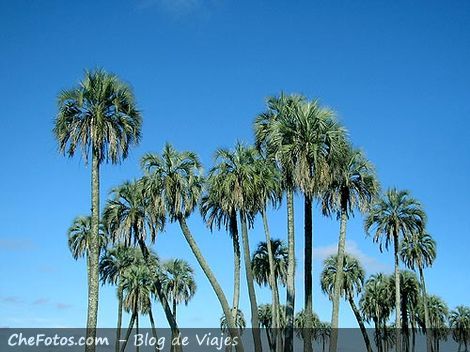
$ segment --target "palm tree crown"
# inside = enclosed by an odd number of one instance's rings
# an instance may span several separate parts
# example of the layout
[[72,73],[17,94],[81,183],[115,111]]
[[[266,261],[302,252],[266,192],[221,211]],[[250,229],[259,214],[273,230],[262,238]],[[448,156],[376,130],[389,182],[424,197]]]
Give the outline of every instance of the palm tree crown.
[[[346,298],[353,297],[362,291],[363,284],[364,282],[365,272],[358,259],[350,255],[346,254],[344,258],[343,267],[344,276],[343,277],[341,291],[341,296]],[[332,255],[324,260],[324,268],[321,274],[321,290],[328,295],[331,300],[333,296],[337,269],[337,255]]]
[[415,270],[432,265],[436,257],[436,243],[432,237],[426,232],[418,232],[404,238],[401,245],[400,254],[402,260],[408,268]]
[[366,159],[363,153],[359,150],[352,149],[348,144],[340,149],[333,157],[330,168],[330,180],[321,193],[323,214],[330,215],[332,211],[337,213],[339,217],[341,211],[344,211],[348,217],[356,208],[363,212],[367,211],[379,192],[379,185],[375,173],[373,165]]
[[195,153],[187,151],[179,152],[171,144],[166,144],[161,155],[155,154],[148,154],[144,155],[141,161],[142,167],[146,173],[144,180],[153,202],[163,205],[161,208],[163,215],[167,214],[171,221],[175,221],[179,218],[186,218],[192,213],[198,202],[203,189],[203,185],[202,166],[197,155]]
[[[269,266],[268,251],[266,242],[260,242],[252,257],[252,266],[254,278],[257,283],[265,286],[269,284],[269,277],[270,270]],[[287,274],[287,246],[279,239],[271,240],[271,244],[274,260],[274,268],[276,282],[278,282],[285,286]]]
[[[69,228],[67,232],[68,240],[68,246],[71,252],[74,259],[76,260],[87,255],[90,247],[91,225],[91,216],[79,216],[74,219],[72,224]],[[102,251],[106,246],[108,242],[108,239],[104,230],[104,226],[100,225],[99,238],[99,247]]]
[[186,261],[179,259],[174,259],[163,263],[163,275],[162,279],[163,283],[163,287],[168,298],[178,304],[184,303],[186,306],[195,293],[197,288],[197,286],[194,277],[194,270]]
[[421,205],[418,201],[411,197],[409,191],[402,191],[392,188],[387,191],[384,198],[377,201],[372,207],[365,221],[365,227],[367,232],[375,228],[374,235],[374,242],[380,242],[380,250],[388,249],[390,244],[394,239],[393,235],[406,237],[414,233],[418,233],[424,230],[426,220],[426,216]]
[[127,157],[130,145],[139,143],[142,120],[140,113],[137,109],[134,96],[130,87],[121,81],[116,75],[110,74],[102,70],[86,71],[84,80],[75,88],[60,92],[58,100],[59,112],[56,118],[54,132],[61,152],[73,156],[77,148],[81,148],[83,158],[88,161],[90,147],[100,162],[109,160],[114,164]]
[[108,201],[103,214],[103,220],[110,229],[112,237],[114,242],[120,240],[128,246],[140,240],[145,241],[148,233],[152,242],[156,239],[157,232],[163,230],[165,220],[159,212],[155,212],[145,194],[144,182],[140,181],[127,182],[115,188],[111,191],[112,197]]

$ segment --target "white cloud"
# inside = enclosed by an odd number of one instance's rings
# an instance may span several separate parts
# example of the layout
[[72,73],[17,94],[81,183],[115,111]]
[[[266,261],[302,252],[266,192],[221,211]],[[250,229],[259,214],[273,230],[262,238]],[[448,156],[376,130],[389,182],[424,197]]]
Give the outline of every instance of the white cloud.
[[[392,271],[392,267],[379,261],[375,258],[366,254],[359,248],[358,244],[354,241],[346,241],[346,252],[358,258],[367,272],[367,273],[384,272],[388,273]],[[334,243],[328,246],[316,247],[313,248],[313,255],[314,259],[322,262],[329,256],[337,253],[337,243]]]

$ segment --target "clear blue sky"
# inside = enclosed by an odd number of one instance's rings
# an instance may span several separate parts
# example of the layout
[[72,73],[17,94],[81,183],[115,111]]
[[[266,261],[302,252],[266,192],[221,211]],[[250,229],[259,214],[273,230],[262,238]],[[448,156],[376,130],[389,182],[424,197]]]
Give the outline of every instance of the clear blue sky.
[[[263,110],[265,97],[283,90],[320,98],[322,102],[336,110],[356,145],[362,147],[375,164],[383,187],[395,186],[408,189],[423,203],[429,217],[429,230],[438,242],[438,258],[433,268],[426,271],[429,291],[444,298],[452,309],[459,304],[469,304],[468,254],[470,231],[468,174],[470,170],[470,3],[466,1],[256,1],[217,0],[23,1],[1,1],[0,6],[1,185],[0,220],[0,326],[21,327],[84,326],[86,307],[85,261],[74,262],[67,249],[65,231],[76,215],[89,213],[90,171],[79,158],[67,159],[59,155],[51,131],[56,109],[56,93],[79,82],[85,68],[104,67],[132,84],[144,119],[142,143],[122,165],[102,167],[102,200],[113,185],[140,175],[138,160],[145,151],[160,151],[167,140],[179,148],[197,151],[208,170],[215,148],[232,146],[237,139],[252,142],[252,119]],[[182,326],[217,326],[220,312],[216,299],[177,227],[171,226],[158,239],[155,248],[162,258],[183,257],[195,266],[199,291],[189,306],[179,308]],[[231,249],[227,233],[209,233],[196,213],[190,218],[191,229],[230,298],[232,294]],[[321,258],[335,250],[338,222],[321,217],[317,208],[315,214],[314,309],[324,321],[330,318],[330,304],[318,287]],[[363,260],[369,275],[379,270],[390,271],[393,261],[391,253],[382,254],[364,233],[360,216],[349,222],[349,249]],[[117,310],[114,287],[101,289],[99,326],[114,326]],[[296,223],[298,243],[297,308],[302,307],[302,204],[298,198]],[[285,238],[285,208],[269,215],[273,236]],[[341,305],[341,326],[356,326],[348,305]],[[264,237],[259,222],[250,235],[252,248]],[[249,316],[247,289],[243,284],[241,309]],[[268,289],[258,289],[259,303],[269,301]],[[161,310],[157,308],[157,325],[166,326]]]

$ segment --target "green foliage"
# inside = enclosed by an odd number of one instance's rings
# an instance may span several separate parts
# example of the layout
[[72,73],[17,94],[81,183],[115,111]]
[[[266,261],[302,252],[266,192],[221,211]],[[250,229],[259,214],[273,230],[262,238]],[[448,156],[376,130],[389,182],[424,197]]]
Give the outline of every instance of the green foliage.
[[[268,251],[266,242],[260,242],[252,257],[252,268],[255,281],[260,285],[268,286],[269,280],[270,269],[269,264]],[[287,248],[282,240],[277,239],[275,240],[271,240],[271,247],[273,252],[275,281],[284,285],[286,284],[287,272],[287,258],[288,260]]]
[[[68,246],[73,257],[76,260],[87,255],[90,247],[91,227],[91,216],[79,216],[74,219],[72,224],[69,228],[67,232],[68,242]],[[101,252],[106,248],[108,242],[108,238],[105,231],[105,228],[101,223],[99,231],[99,246]]]
[[87,161],[91,150],[98,158],[99,162],[108,161],[116,163],[127,157],[130,146],[139,142],[140,138],[142,119],[136,105],[134,96],[130,87],[124,83],[115,75],[108,73],[103,70],[85,71],[85,76],[78,86],[60,93],[58,99],[58,107],[59,111],[55,120],[55,126],[53,131],[59,145],[59,151],[72,157],[79,147],[82,152],[82,157]]
[[175,302],[175,304],[179,304],[183,303],[187,305],[196,292],[197,288],[196,282],[194,276],[194,270],[187,262],[181,259],[173,259],[163,263],[162,274],[162,284],[166,297],[170,300]]
[[387,249],[393,241],[395,235],[400,236],[407,237],[415,233],[419,233],[424,231],[426,220],[426,216],[421,205],[418,201],[411,197],[409,191],[400,191],[394,188],[390,188],[386,193],[384,197],[375,202],[365,220],[365,228],[368,234],[373,229],[373,238],[374,242],[380,242],[380,250]]
[[152,205],[159,210],[161,218],[169,217],[170,221],[175,221],[181,218],[187,218],[194,210],[199,201],[203,189],[204,181],[202,167],[198,157],[195,153],[187,151],[179,152],[170,144],[166,144],[161,155],[148,153],[143,156],[141,164],[146,176],[142,178],[145,188],[145,193]]
[[[364,269],[358,259],[350,255],[346,254],[344,257],[343,274],[343,284],[341,288],[341,296],[345,298],[353,297],[362,291],[364,281],[365,273]],[[325,259],[323,266],[323,270],[320,277],[321,290],[327,295],[331,301],[333,298],[337,269],[337,255],[332,255]]]

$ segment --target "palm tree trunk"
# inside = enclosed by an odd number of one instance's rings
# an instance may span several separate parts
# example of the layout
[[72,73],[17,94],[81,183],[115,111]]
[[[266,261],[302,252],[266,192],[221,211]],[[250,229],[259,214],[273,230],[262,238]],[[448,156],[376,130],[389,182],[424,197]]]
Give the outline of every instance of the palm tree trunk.
[[[352,310],[355,316],[361,331],[366,347],[367,352],[372,352],[372,349],[370,340],[361,315],[354,301],[353,297],[349,294],[348,300],[350,304]],[[330,338],[330,342],[331,344],[331,340]]]
[[177,317],[177,303],[175,298],[174,298],[172,303],[173,305],[173,315],[176,321]]
[[248,236],[247,221],[245,213],[242,211],[240,211],[240,221],[242,229],[242,238],[244,257],[245,270],[248,289],[249,298],[250,302],[252,330],[254,345],[256,352],[261,352],[262,348],[259,325],[258,314],[258,308],[256,299],[256,295],[254,286],[254,282],[251,264],[251,259]]
[[[304,210],[305,214],[304,221],[304,235],[305,239],[304,256],[304,272],[305,306],[306,322],[305,326],[304,351],[309,352],[313,350],[312,344],[313,316],[313,307],[312,284],[312,249],[313,245],[312,216],[312,197],[305,195],[304,198]],[[330,352],[332,351],[330,346]]]
[[236,319],[237,311],[239,305],[240,289],[240,280],[241,264],[240,247],[238,230],[237,219],[235,210],[232,210],[230,218],[230,228],[233,247],[234,253],[234,283],[233,302],[232,306],[234,319]]
[[183,234],[197,260],[210,283],[220,303],[228,324],[229,331],[232,339],[236,339],[238,343],[236,347],[237,352],[243,352],[243,346],[239,331],[236,326],[231,310],[225,295],[220,285],[214,275],[210,267],[203,256],[192,235],[184,217],[179,217],[178,220]]
[[339,320],[339,311],[341,290],[343,283],[343,272],[345,249],[346,240],[346,236],[347,216],[346,205],[343,204],[342,206],[340,218],[340,230],[337,254],[337,270],[335,278],[333,300],[331,324],[331,335],[329,348],[329,352],[337,352],[337,347]]
[[271,242],[271,238],[269,228],[267,217],[265,209],[262,209],[261,213],[262,215],[263,222],[265,233],[268,255],[269,266],[270,270],[269,277],[269,283],[271,288],[272,298],[272,319],[273,323],[272,326],[274,333],[274,340],[277,345],[278,341],[279,317],[279,308],[280,304],[278,295],[276,293],[276,280],[275,273],[274,256]]
[[115,352],[119,352],[120,342],[121,336],[122,316],[123,295],[123,290],[121,285],[119,281],[118,284],[117,292],[118,298],[118,310],[117,329],[116,333]]
[[[92,162],[91,191],[92,195],[91,206],[91,230],[89,255],[88,282],[88,304],[87,327],[87,338],[96,338],[96,331],[98,310],[99,290],[99,223],[100,219],[99,210],[99,159],[94,149],[92,152]],[[88,344],[85,349],[86,352],[95,352],[95,344]]]
[[401,352],[401,330],[402,328],[400,316],[401,312],[401,306],[400,283],[399,260],[399,239],[398,234],[396,229],[394,232],[394,253],[395,275],[395,299],[396,321],[395,325],[396,335],[395,334],[396,339],[395,348],[396,352]]
[[[137,310],[136,319],[136,335],[140,334],[139,333],[139,313]],[[136,344],[136,352],[139,352],[139,346],[140,345]]]
[[288,188],[287,193],[287,212],[288,234],[288,257],[287,280],[286,318],[286,332],[284,348],[285,352],[293,352],[294,317],[295,297],[295,245],[294,222],[294,217],[293,190]]
[[136,316],[136,312],[134,311],[133,310],[131,317],[124,341],[123,340],[123,344],[121,347],[121,352],[124,352],[128,341],[135,321]]
[[[179,334],[179,329],[175,317],[174,317],[170,307],[166,296],[164,292],[159,279],[155,280],[155,288],[161,304],[164,310],[165,315],[169,324],[173,335],[178,336]],[[147,265],[150,269],[155,277],[159,277],[155,271],[154,273],[154,268],[150,265],[149,260],[149,251],[145,243],[142,238],[139,238],[138,242],[143,256],[145,261]],[[179,344],[176,348],[180,348]]]
[[276,350],[277,352],[281,352],[283,349],[283,343],[281,321],[281,311],[280,300],[279,289],[278,285],[277,280],[276,280],[274,289],[273,290],[277,304],[277,306],[278,328],[276,333],[278,338],[274,341]]
[[431,326],[429,316],[429,310],[427,302],[427,296],[424,275],[423,270],[421,266],[419,268],[419,273],[421,285],[421,289],[424,308],[425,320],[425,329],[427,348],[427,352],[431,352],[432,350],[431,330]]
[[149,311],[149,320],[151,325],[152,333],[153,337],[157,340],[158,339],[157,335],[156,326],[153,315],[152,310],[152,308],[150,304]]
[[374,329],[375,337],[374,337],[378,352],[382,352],[382,343],[381,339],[380,326],[379,322],[377,318],[375,318],[373,319],[374,323]]

